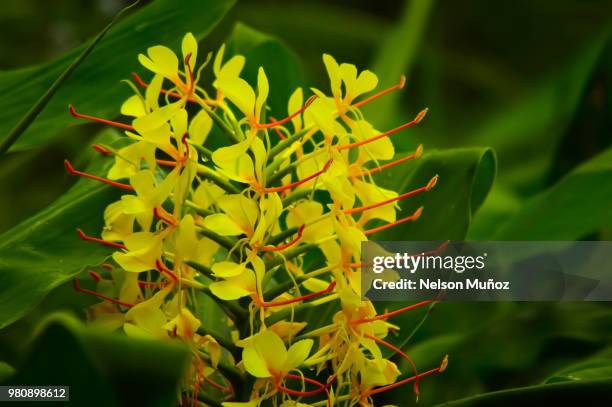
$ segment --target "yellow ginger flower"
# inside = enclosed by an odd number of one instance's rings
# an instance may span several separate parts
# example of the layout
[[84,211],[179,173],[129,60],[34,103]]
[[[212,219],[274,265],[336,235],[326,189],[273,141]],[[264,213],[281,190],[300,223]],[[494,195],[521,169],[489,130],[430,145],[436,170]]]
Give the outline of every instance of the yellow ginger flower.
[[[413,363],[405,352],[385,340],[389,332],[400,328],[389,321],[399,313],[432,304],[431,300],[379,314],[370,301],[360,299],[361,243],[380,231],[420,219],[423,208],[399,220],[396,213],[403,200],[433,190],[438,176],[408,192],[385,189],[377,184],[377,173],[421,157],[422,147],[396,160],[392,136],[421,122],[426,109],[406,124],[381,132],[370,124],[359,108],[404,85],[404,81],[369,96],[379,83],[375,74],[323,55],[323,65],[330,78],[330,94],[317,89],[307,99],[302,88],[295,89],[287,103],[287,117],[278,120],[267,116],[268,78],[263,68],[259,68],[255,85],[240,77],[246,61],[243,55],[225,56],[225,45],[198,67],[198,46],[193,34],[185,35],[180,58],[166,46],[152,46],[137,59],[152,74],[148,82],[133,73],[135,92],[119,108],[130,123],[94,117],[69,108],[73,117],[95,121],[121,129],[127,142],[119,149],[94,144],[97,151],[115,160],[105,177],[81,172],[65,161],[66,169],[72,174],[103,182],[126,192],[106,208],[101,239],[78,230],[82,239],[114,249],[111,259],[90,274],[97,282],[97,290],[88,290],[75,281],[75,289],[101,299],[89,312],[95,323],[131,336],[184,341],[193,353],[192,363],[180,392],[179,404],[192,405],[201,397],[229,407],[255,407],[265,403],[289,407],[348,404],[373,405],[375,394],[412,382],[416,393],[421,378],[444,370],[446,362],[421,374],[413,364],[413,375],[401,380],[397,366],[383,356],[382,347]],[[227,326],[223,332],[211,325],[209,311],[198,304],[202,295],[215,301]],[[304,321],[302,309],[322,309],[338,303],[340,308],[328,321]],[[210,59],[213,80],[207,84],[195,83]],[[208,139],[215,133],[226,135],[225,145],[212,149]]]

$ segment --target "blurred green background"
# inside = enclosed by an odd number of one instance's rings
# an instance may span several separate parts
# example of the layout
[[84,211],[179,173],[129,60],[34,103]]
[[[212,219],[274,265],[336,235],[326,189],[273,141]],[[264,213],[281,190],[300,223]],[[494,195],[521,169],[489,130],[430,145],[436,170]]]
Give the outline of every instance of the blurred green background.
[[[305,85],[328,89],[326,75],[320,55],[329,52],[338,60],[376,71],[383,86],[394,84],[402,73],[408,77],[405,89],[371,105],[367,112],[379,129],[387,129],[410,120],[423,107],[430,108],[427,118],[414,130],[393,140],[406,152],[420,143],[434,154],[428,158],[431,168],[441,173],[440,185],[444,186],[444,153],[436,154],[435,149],[492,147],[497,159],[496,179],[487,197],[488,184],[479,198],[474,185],[467,199],[461,185],[431,195],[433,211],[430,232],[407,228],[403,236],[438,239],[575,240],[611,239],[612,235],[612,47],[611,35],[612,9],[609,1],[410,1],[238,1],[200,46],[215,50],[231,33],[237,21],[276,38],[294,55]],[[578,399],[583,405],[612,393],[612,307],[604,303],[511,303],[495,304],[443,303],[438,305],[411,339],[407,350],[420,367],[436,364],[442,354],[450,354],[450,368],[442,375],[423,382],[420,405],[431,405],[504,389],[521,388],[519,392],[497,393],[458,403],[468,405],[534,404],[556,400],[560,406]],[[8,80],[13,70],[53,60],[96,34],[127,3],[117,0],[79,1],[4,0],[0,9],[0,92],[6,98],[18,84]],[[99,126],[58,126],[53,138],[2,156],[0,167],[0,232],[4,232],[51,204],[75,182],[64,173],[63,158],[83,157]],[[68,287],[61,286],[25,319],[0,331],[0,359],[19,366],[23,338],[30,337],[36,322],[53,309],[80,306]],[[206,20],[205,7],[183,29],[181,18],[149,19],[148,24],[178,31],[199,30],[197,21]],[[407,388],[402,388],[385,400],[402,406],[415,404]],[[399,324],[409,333],[423,314],[404,315]],[[135,53],[121,69],[126,77],[138,66]],[[465,203],[461,218],[446,215]],[[162,40],[133,45],[140,51]],[[95,86],[96,76],[83,76]],[[118,115],[119,101],[110,115]],[[286,57],[271,52],[270,59]],[[133,28],[146,30],[147,22]],[[447,180],[456,169],[449,166]],[[14,101],[2,100],[6,107]]]

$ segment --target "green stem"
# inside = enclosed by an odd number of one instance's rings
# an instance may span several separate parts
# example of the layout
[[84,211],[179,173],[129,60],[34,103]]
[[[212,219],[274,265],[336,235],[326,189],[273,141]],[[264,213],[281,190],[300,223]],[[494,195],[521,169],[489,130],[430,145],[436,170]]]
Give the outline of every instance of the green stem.
[[309,189],[307,190],[300,190],[291,194],[282,201],[283,205],[284,209],[285,208],[297,201],[309,197],[312,192],[313,191]]
[[282,242],[286,239],[292,236],[298,232],[299,228],[300,227],[291,227],[281,232],[274,236],[272,236],[268,239],[267,244],[270,245],[275,245]]
[[272,259],[265,262],[266,270],[270,270],[275,267],[281,265],[286,261],[290,260],[296,257],[309,251],[317,248],[319,245],[311,243],[309,244],[304,244],[292,249],[288,250],[284,252],[282,257],[277,255]]
[[219,174],[213,170],[199,163],[197,169],[199,174],[205,178],[210,180],[230,194],[236,194],[241,193],[235,186],[225,179]]

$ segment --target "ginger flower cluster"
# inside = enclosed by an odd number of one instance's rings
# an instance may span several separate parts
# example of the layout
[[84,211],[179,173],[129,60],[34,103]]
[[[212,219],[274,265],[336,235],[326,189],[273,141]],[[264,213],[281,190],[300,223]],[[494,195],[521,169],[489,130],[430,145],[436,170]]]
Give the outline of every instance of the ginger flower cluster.
[[[278,120],[268,116],[267,100],[271,90],[264,68],[259,67],[256,84],[240,77],[246,62],[241,54],[226,58],[224,45],[216,54],[200,58],[196,39],[189,33],[184,37],[180,56],[165,46],[153,46],[137,58],[150,73],[148,81],[133,73],[133,93],[121,106],[121,114],[131,119],[118,122],[90,116],[70,107],[73,117],[96,121],[121,129],[127,142],[120,148],[97,144],[93,148],[115,161],[105,177],[81,172],[65,161],[68,172],[122,189],[126,193],[104,210],[104,227],[99,238],[78,230],[83,239],[115,248],[111,259],[89,275],[96,281],[96,290],[85,289],[75,278],[75,289],[103,300],[89,310],[94,323],[121,330],[128,336],[184,341],[193,356],[177,396],[179,405],[256,406],[260,405],[293,406],[373,405],[374,395],[411,382],[417,395],[419,379],[445,369],[446,358],[434,369],[419,373],[405,352],[383,339],[398,327],[387,321],[396,314],[429,304],[430,300],[379,315],[371,302],[360,298],[360,244],[380,231],[420,218],[422,207],[406,218],[396,218],[399,201],[433,189],[437,177],[411,191],[392,191],[376,185],[374,174],[419,157],[423,148],[396,160],[391,136],[420,122],[426,110],[407,123],[382,133],[366,120],[360,108],[389,92],[402,88],[405,81],[376,93],[378,76],[346,63],[339,64],[329,55],[322,56],[330,81],[330,94],[314,88],[309,98],[298,87],[288,100],[286,118]],[[411,372],[400,372],[397,365],[382,355],[390,350],[412,364]],[[308,311],[316,313],[310,324],[301,319]],[[209,147],[213,138],[224,141],[222,147]],[[207,84],[201,80],[207,67],[212,71]]]

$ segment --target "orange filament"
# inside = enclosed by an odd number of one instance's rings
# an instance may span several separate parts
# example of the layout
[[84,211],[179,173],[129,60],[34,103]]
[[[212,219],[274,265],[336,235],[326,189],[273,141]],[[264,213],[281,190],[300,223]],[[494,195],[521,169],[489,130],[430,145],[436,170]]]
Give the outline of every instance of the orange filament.
[[117,182],[104,178],[90,174],[80,171],[75,170],[72,166],[69,160],[64,160],[64,164],[67,170],[71,175],[75,175],[86,178],[94,180],[116,187],[128,190],[135,190],[131,185]]
[[174,217],[174,216],[170,214],[161,207],[154,207],[153,210],[154,215],[156,218],[161,220],[171,226],[177,226],[178,222]]
[[414,159],[418,159],[422,154],[423,148],[421,144],[416,149],[415,153],[402,158],[385,164],[359,173],[357,176],[361,177],[369,175],[380,172],[384,170],[400,164]]
[[373,204],[354,208],[346,210],[344,210],[344,214],[352,214],[361,212],[379,207],[390,203],[410,197],[415,195],[419,193],[425,192],[431,190],[435,186],[437,182],[438,176],[436,175],[430,180],[426,186],[419,188],[386,200]]
[[190,95],[193,91],[195,84],[193,73],[192,69],[189,62],[192,55],[191,53],[190,53],[185,56],[184,63],[187,68],[189,76],[190,83],[187,94]]
[[108,263],[104,263],[100,266],[105,269],[110,270],[112,271],[114,267],[112,267],[114,266]]
[[160,272],[166,274],[176,283],[180,282],[178,277],[173,271],[169,270],[161,260],[157,259],[156,262],[156,267]]
[[[143,88],[147,88],[149,85],[141,79],[137,73],[133,72],[132,75],[133,78],[136,83]],[[179,99],[183,97],[183,96],[176,92],[168,91],[164,89],[161,89],[160,93],[166,94],[169,96]],[[187,97],[187,101],[195,103],[197,103],[196,99],[192,97]]]
[[93,144],[92,147],[94,150],[104,155],[109,155],[113,153],[111,150],[101,145],[97,144]]
[[339,151],[353,148],[361,146],[375,141],[380,139],[394,134],[400,131],[413,126],[419,123],[424,117],[429,109],[424,109],[411,121],[388,131],[369,138],[364,140],[353,143],[335,147]]
[[447,356],[445,358],[440,366],[420,374],[399,381],[395,383],[378,388],[369,391],[365,394],[367,396],[384,392],[400,386],[407,383],[420,380],[420,378],[428,376],[437,373],[442,372],[445,370],[447,363]]
[[422,213],[423,207],[420,207],[411,215],[391,223],[370,229],[364,231],[364,234],[367,235],[379,232],[380,231],[385,230],[400,224],[410,221],[416,221],[420,217]]
[[263,301],[258,297],[257,301],[256,301],[261,308],[268,308],[272,307],[283,306],[317,297],[332,292],[336,285],[336,281],[334,281],[329,284],[327,288],[323,290],[305,295],[287,300],[283,300],[268,302]]
[[131,304],[115,299],[106,296],[91,290],[87,289],[81,288],[76,277],[73,280],[73,286],[75,291],[87,294],[92,295],[108,302],[128,308],[133,307],[133,304]]
[[[382,339],[364,332],[364,336],[371,339],[380,344],[392,350],[398,354],[410,364],[413,370],[415,377],[419,376],[417,368],[413,360],[405,354],[402,350],[386,341]],[[417,378],[414,383],[413,389],[415,394],[418,396],[419,392],[419,379]]]
[[[275,128],[274,130],[277,135],[281,140],[285,140],[286,138],[286,137],[279,129]],[[269,118],[274,121],[276,120],[272,117]]]
[[86,235],[81,229],[77,229],[77,232],[82,240],[87,241],[89,241],[99,243],[107,246],[114,247],[120,249],[127,250],[126,246],[120,243],[105,240]]
[[72,104],[69,104],[69,110],[71,115],[76,118],[80,118],[92,121],[97,122],[116,127],[128,130],[134,131],[134,127],[131,125],[118,122],[100,118],[93,116],[78,113]]
[[97,282],[99,282],[103,280],[102,276],[98,273],[94,271],[89,271],[89,275]]
[[298,230],[295,238],[291,241],[287,243],[277,246],[265,246],[260,250],[264,251],[271,252],[281,251],[290,247],[296,244],[301,239],[305,226],[304,224],[300,226],[299,230]]
[[317,97],[316,95],[312,95],[301,108],[292,114],[279,121],[274,121],[264,124],[257,123],[256,127],[260,129],[266,129],[271,128],[282,125],[290,121],[297,116],[305,111],[308,107]]
[[334,160],[330,159],[324,166],[322,170],[318,171],[311,175],[301,180],[297,181],[293,183],[278,187],[267,188],[263,188],[262,191],[268,193],[279,192],[294,188],[295,187],[305,183],[319,176],[328,170]]
[[368,103],[395,90],[401,89],[405,86],[406,78],[404,75],[401,75],[400,80],[397,84],[392,86],[377,93],[357,103],[352,106],[357,108],[362,106]]
[[[152,287],[158,287],[162,286],[161,284],[153,282],[149,282],[138,280],[138,283],[139,287],[143,288]],[[106,280],[98,273],[94,271],[90,271],[89,274],[96,282],[107,281],[113,282],[111,281],[113,280]]]
[[204,381],[214,387],[218,389],[224,393],[228,393],[231,392],[231,388],[227,387],[224,386],[218,383],[217,383],[205,376],[203,376]]
[[433,300],[426,300],[400,309],[390,312],[389,312],[369,318],[363,318],[349,321],[350,324],[360,324],[372,322],[379,320],[383,320],[415,309],[429,304],[433,302]]
[[327,387],[318,381],[313,379],[292,374],[287,374],[286,377],[290,379],[302,381],[312,384],[318,387],[317,389],[308,391],[299,391],[290,389],[280,385],[277,386],[278,390],[286,394],[298,397],[306,397],[315,395],[320,393],[326,391]]

